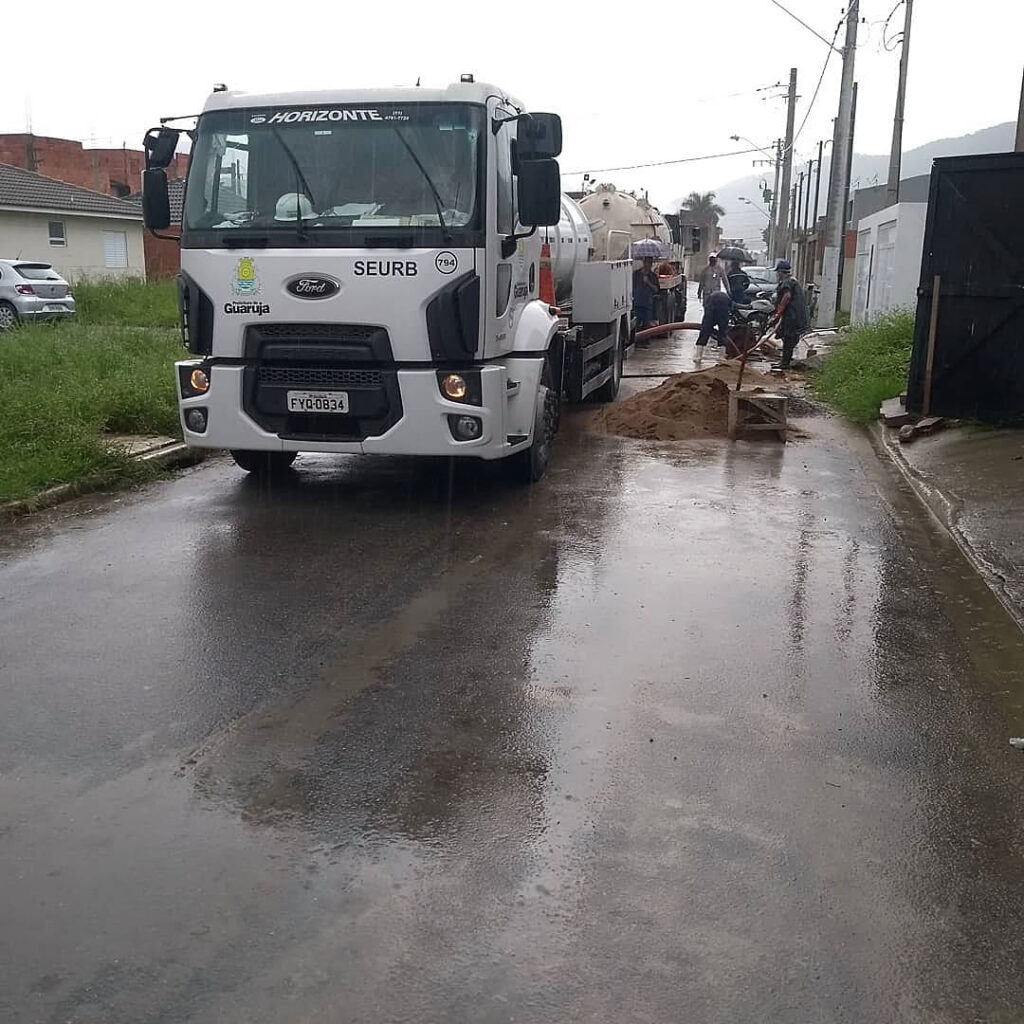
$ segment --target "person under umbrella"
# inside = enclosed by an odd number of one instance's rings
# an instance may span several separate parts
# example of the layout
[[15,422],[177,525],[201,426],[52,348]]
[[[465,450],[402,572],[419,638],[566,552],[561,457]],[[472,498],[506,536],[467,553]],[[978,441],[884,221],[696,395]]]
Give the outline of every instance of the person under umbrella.
[[664,248],[658,239],[644,238],[634,243],[632,249],[633,256],[642,260],[642,266],[634,271],[633,280],[633,308],[638,332],[657,325],[656,312],[656,305],[660,292],[660,283],[653,267],[654,258],[664,256]]
[[718,258],[727,262],[726,277],[726,285],[733,302],[738,305],[748,305],[746,292],[750,286],[750,278],[742,269],[742,263],[751,263],[752,259],[749,253],[738,246],[726,246],[719,251]]
[[658,278],[653,269],[653,256],[645,256],[642,260],[642,266],[633,272],[633,307],[636,320],[636,328],[638,332],[657,325],[655,317],[655,304],[660,291],[660,286]]
[[750,278],[742,268],[740,260],[729,260],[726,278],[728,290],[732,302],[738,305],[748,305],[747,292],[750,286]]

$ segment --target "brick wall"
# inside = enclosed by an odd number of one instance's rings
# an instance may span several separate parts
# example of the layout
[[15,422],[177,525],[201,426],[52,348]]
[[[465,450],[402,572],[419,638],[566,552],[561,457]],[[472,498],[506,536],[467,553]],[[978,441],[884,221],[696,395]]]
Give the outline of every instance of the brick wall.
[[[65,182],[112,195],[135,193],[141,189],[141,177],[144,166],[144,154],[142,150],[122,148],[116,149],[86,149],[82,143],[71,140],[24,134],[0,135],[0,163],[21,167]],[[188,156],[177,153],[174,164],[168,170],[168,178],[184,177],[187,170]]]
[[[180,269],[180,245],[174,241],[155,237],[148,231],[144,231],[144,245],[147,279],[166,279],[176,276]],[[171,230],[178,230],[173,225]]]

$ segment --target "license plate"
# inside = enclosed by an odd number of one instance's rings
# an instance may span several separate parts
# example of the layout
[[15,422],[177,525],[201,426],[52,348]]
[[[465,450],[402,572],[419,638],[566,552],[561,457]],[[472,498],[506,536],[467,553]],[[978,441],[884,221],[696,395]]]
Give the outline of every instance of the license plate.
[[62,312],[67,312],[68,308],[65,304],[45,304],[42,312],[51,312],[55,313]]
[[347,392],[333,391],[288,391],[286,396],[288,411],[302,413],[327,413],[344,414],[349,412],[349,397]]

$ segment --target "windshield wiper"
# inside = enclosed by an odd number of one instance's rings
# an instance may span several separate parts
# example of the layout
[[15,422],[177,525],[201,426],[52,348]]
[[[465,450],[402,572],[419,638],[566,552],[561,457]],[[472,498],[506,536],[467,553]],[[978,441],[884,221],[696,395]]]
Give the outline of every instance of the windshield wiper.
[[[315,211],[317,207],[312,191],[298,161],[291,148],[287,145],[276,126],[271,126],[271,133],[279,143],[286,154],[295,172],[297,185],[301,187]],[[307,236],[307,230],[302,220],[300,204],[296,201],[296,230],[300,240],[305,240]],[[298,187],[296,191],[297,201],[299,193]]]
[[451,245],[452,241],[452,235],[449,227],[443,216],[443,203],[437,188],[415,151],[398,128],[393,126],[393,129],[419,170],[430,189],[445,242]]

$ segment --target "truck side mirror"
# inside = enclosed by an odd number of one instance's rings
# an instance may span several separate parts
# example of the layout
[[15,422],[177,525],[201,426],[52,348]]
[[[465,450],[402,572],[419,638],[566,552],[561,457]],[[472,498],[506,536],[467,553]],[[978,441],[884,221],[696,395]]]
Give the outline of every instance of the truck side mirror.
[[559,165],[555,159],[534,159],[522,162],[519,175],[519,220],[524,226],[533,227],[553,226],[559,223],[561,215],[561,189]]
[[548,113],[535,113],[523,117],[518,127],[518,157],[522,160],[554,159],[562,153],[562,127],[559,115]]
[[172,164],[180,137],[180,131],[164,127],[150,129],[146,134],[143,141],[146,158],[146,168],[165,168]]
[[147,168],[143,173],[143,184],[142,205],[144,225],[151,231],[166,230],[170,224],[170,207],[166,171],[161,167]]

